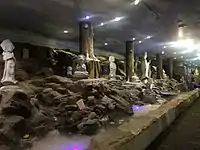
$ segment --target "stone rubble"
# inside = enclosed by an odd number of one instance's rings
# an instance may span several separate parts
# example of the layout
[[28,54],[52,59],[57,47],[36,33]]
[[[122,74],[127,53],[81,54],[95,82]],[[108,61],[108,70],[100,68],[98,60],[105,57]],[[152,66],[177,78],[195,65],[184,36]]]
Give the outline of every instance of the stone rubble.
[[[160,101],[165,101],[160,95],[159,90],[178,91],[176,87],[176,82],[174,81],[163,82],[155,81],[156,89],[146,89],[143,83],[134,84],[127,86],[121,81],[116,80],[94,79],[88,79],[76,81],[72,81],[71,79],[58,76],[52,76],[41,79],[37,79],[21,82],[18,84],[19,88],[11,87],[4,89],[0,89],[1,104],[0,105],[0,146],[5,150],[21,150],[30,147],[33,142],[45,136],[49,131],[57,130],[63,133],[71,133],[91,135],[97,133],[100,128],[103,127],[105,122],[114,122],[116,111],[124,116],[128,116],[133,115],[132,105],[138,105],[153,104],[160,103]],[[76,103],[78,100],[83,100],[85,107],[84,109],[80,110]],[[121,124],[122,120],[118,122]]]

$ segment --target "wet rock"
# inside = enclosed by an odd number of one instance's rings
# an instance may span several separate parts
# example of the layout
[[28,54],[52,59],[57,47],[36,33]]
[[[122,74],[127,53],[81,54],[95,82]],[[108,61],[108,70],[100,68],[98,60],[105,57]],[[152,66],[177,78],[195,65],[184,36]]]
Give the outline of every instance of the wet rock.
[[88,119],[95,119],[97,116],[98,115],[94,112],[92,112],[88,115]]
[[42,111],[36,111],[32,117],[30,118],[29,125],[30,129],[35,135],[36,136],[40,137],[46,135],[46,133],[47,133],[52,130],[53,130],[55,126],[54,127],[54,122],[53,117],[50,116],[46,113]]
[[78,121],[82,119],[83,118],[83,114],[81,112],[77,111],[76,111],[72,114],[71,119],[71,120],[75,122],[76,121]]
[[78,110],[78,106],[76,105],[67,105],[66,107],[65,105],[65,110],[68,111],[77,111]]
[[21,116],[25,118],[27,118],[31,116],[31,112],[32,106],[30,102],[30,100],[26,94],[21,91],[8,91],[8,93],[4,93],[2,97],[1,106],[1,111],[6,115],[16,115]]
[[68,78],[66,78],[59,76],[54,76],[56,75],[49,77],[45,79],[47,83],[55,83],[59,84],[72,83],[72,80]]
[[96,119],[88,119],[88,120],[78,125],[78,127],[80,130],[80,132],[81,134],[92,135],[96,133],[97,133],[98,130],[100,125],[99,124],[98,120]]
[[144,102],[149,104],[153,104],[157,103],[157,98],[153,95],[145,95],[145,97],[144,95],[142,99],[143,101]]
[[102,104],[104,105],[111,110],[115,109],[115,104],[114,100],[106,96],[105,95],[102,99],[101,105]]
[[55,104],[56,103],[57,103],[55,99],[55,98],[63,96],[61,94],[56,91],[52,91],[51,89],[45,89],[43,92],[39,93],[36,97],[39,101],[39,103],[43,103],[44,105],[51,106]]
[[1,117],[0,122],[1,122],[0,137],[0,145],[2,144],[9,145],[13,145],[11,144],[15,145],[19,144],[20,137],[26,132],[26,123],[23,117],[17,116],[13,116],[11,117]]
[[93,96],[89,96],[87,99],[86,105],[87,104],[89,106],[93,106],[98,103],[97,102],[97,101],[95,97]]

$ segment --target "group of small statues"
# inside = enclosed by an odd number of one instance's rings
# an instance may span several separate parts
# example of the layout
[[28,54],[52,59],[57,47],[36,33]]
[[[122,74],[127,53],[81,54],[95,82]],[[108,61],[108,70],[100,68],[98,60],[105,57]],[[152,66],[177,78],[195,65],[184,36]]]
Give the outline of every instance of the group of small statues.
[[[12,84],[16,84],[17,82],[15,79],[15,70],[16,60],[13,51],[15,47],[14,46],[10,40],[4,40],[1,44],[2,50],[3,48],[3,54],[2,52],[4,63],[5,61],[3,76],[1,82],[3,85]],[[86,56],[82,55],[78,55],[76,59],[76,66],[73,72],[73,68],[70,66],[67,67],[67,77],[81,78],[89,78],[89,73],[87,72],[86,63],[87,61]],[[144,79],[146,83],[150,76],[151,77],[150,65],[151,61],[148,61],[147,58],[147,52],[146,52],[140,63],[139,71],[138,68],[138,63],[136,62],[134,67],[136,70],[136,75],[138,71],[141,74],[138,76],[141,80]],[[114,56],[110,56],[109,59],[109,76],[108,76],[110,80],[115,80],[116,78],[116,73],[117,67],[115,63],[115,58]],[[166,78],[166,74],[164,72],[164,74]]]
[[[72,71],[72,67],[70,65],[67,70],[67,74],[68,76],[72,76],[76,78],[87,78],[89,77],[86,66],[86,57],[83,55],[78,55],[78,57],[76,59],[76,65],[75,70],[73,75]],[[112,79],[110,80],[116,79],[116,73],[117,67],[115,63],[115,57],[111,56],[109,58],[109,79]]]

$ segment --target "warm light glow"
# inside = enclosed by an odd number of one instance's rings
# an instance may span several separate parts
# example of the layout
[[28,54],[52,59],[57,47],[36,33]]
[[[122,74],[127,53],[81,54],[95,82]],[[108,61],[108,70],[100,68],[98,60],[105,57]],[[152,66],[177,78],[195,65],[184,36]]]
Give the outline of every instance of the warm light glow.
[[103,44],[106,46],[109,44],[107,43]]
[[140,0],[135,0],[134,4],[137,5],[140,3]]
[[196,46],[193,39],[185,39],[183,40],[179,40],[174,42],[170,42],[169,44],[171,47],[180,48],[192,49],[196,48]]
[[68,30],[64,30],[65,35],[67,32],[68,34]]

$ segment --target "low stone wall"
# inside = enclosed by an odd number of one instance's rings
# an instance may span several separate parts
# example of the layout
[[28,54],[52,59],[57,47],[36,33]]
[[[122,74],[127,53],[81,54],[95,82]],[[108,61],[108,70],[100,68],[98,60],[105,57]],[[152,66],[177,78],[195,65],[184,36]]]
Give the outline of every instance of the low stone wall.
[[91,144],[90,142],[89,150],[143,150],[149,146],[151,142],[171,124],[181,113],[184,110],[191,105],[194,101],[198,100],[199,96],[199,91],[190,91],[192,92],[184,93],[175,98],[171,101],[158,108],[158,109],[149,113],[148,115],[140,117],[133,118],[128,121],[117,128],[113,128],[99,134],[95,136],[91,139]]

